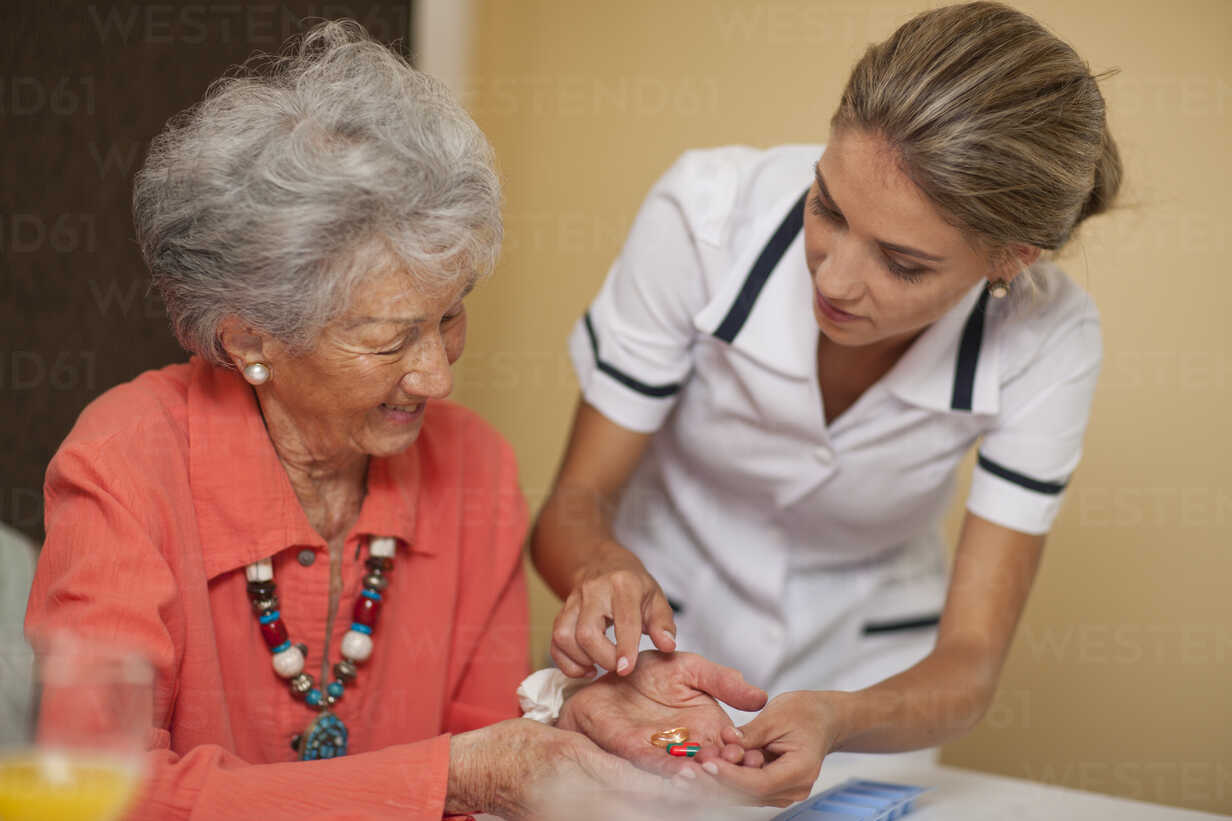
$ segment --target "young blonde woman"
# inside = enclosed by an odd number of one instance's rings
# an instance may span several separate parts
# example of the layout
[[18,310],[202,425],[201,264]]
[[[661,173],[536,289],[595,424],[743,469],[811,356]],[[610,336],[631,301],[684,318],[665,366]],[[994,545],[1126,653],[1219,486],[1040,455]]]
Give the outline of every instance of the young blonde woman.
[[[583,392],[556,485],[533,533],[537,568],[566,602],[555,623],[552,653],[565,673],[581,676],[595,664],[628,674],[643,632],[661,650],[688,649],[735,668],[775,696],[758,717],[694,760],[704,771],[755,800],[781,804],[807,796],[825,755],[834,750],[890,752],[932,747],[973,727],[989,704],[1066,485],[1077,466],[1101,356],[1099,320],[1091,299],[1048,259],[1088,219],[1111,206],[1122,172],[1095,77],[1074,50],[1028,16],[996,3],[973,3],[923,12],[860,58],[845,88],[825,145],[688,151],[652,189],[606,282],[569,340]],[[952,568],[948,572],[939,527],[961,458],[979,441],[978,461]],[[747,749],[766,752],[766,767],[736,767]]]

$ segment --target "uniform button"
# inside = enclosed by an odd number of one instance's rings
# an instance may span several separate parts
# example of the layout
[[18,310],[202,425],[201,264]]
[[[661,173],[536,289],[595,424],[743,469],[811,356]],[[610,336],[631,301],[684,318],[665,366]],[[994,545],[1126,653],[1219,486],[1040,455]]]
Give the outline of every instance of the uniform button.
[[815,456],[819,462],[825,465],[830,465],[833,461],[833,453],[827,448],[823,446],[820,446],[814,449]]
[[306,547],[298,553],[298,560],[301,565],[306,567],[310,566],[314,563],[316,556],[315,551]]

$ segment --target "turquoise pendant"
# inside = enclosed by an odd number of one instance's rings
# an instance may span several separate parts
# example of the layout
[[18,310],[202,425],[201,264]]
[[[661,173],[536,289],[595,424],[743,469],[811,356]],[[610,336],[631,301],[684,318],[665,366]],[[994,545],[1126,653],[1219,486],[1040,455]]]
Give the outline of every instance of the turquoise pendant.
[[300,760],[315,760],[332,758],[347,755],[348,732],[343,722],[333,713],[326,711],[321,713],[309,726],[302,736],[299,747]]

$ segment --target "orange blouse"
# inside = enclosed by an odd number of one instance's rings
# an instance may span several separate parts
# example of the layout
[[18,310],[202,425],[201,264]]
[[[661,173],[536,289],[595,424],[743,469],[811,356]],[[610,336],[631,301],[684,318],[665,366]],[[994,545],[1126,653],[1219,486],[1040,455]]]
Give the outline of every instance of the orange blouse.
[[420,436],[411,448],[391,458],[371,458],[362,512],[347,538],[341,566],[343,590],[332,628],[329,664],[332,669],[362,582],[367,535],[395,536],[399,541],[371,656],[334,710],[348,727],[350,756],[299,763],[289,744],[315,717],[275,673],[246,592],[245,564],[272,556],[281,613],[292,640],[309,646],[307,672],[321,682],[330,579],[329,549],[307,520],[267,434],[253,392],[238,374],[195,359],[151,372],[105,393],[86,409],[50,464],[45,485],[47,534],[27,609],[27,635],[61,627],[138,647],[151,659],[156,673],[150,779],[132,816],[143,819],[260,817],[264,819],[387,818],[438,819],[443,814],[449,758],[449,735],[518,715],[515,688],[528,671],[528,607],[520,555],[528,518],[510,446],[474,413],[447,401],[429,403]]

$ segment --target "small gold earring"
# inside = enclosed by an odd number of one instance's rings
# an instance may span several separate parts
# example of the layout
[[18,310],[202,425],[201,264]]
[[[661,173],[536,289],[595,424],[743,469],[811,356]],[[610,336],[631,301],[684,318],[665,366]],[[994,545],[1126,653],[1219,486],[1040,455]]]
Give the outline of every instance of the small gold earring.
[[988,293],[994,298],[998,299],[1002,299],[1008,296],[1011,290],[1011,281],[1004,279],[996,279],[989,282],[987,288]]

